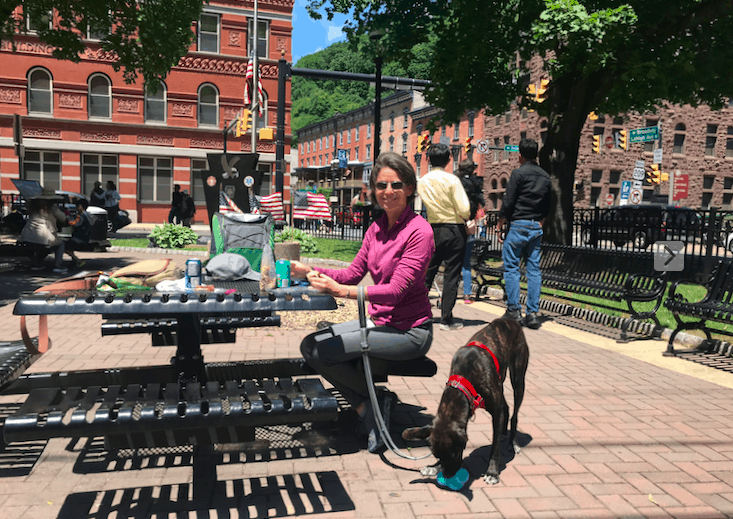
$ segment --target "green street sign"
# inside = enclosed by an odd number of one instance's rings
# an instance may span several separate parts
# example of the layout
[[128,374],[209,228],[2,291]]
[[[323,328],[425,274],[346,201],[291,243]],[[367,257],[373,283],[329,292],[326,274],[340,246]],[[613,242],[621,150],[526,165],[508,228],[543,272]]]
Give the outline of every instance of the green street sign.
[[519,148],[518,145],[505,145],[504,147],[504,151],[511,152],[519,152]]
[[652,127],[648,127],[636,129],[629,130],[629,143],[638,143],[656,140],[660,139],[659,138],[659,129],[656,125]]

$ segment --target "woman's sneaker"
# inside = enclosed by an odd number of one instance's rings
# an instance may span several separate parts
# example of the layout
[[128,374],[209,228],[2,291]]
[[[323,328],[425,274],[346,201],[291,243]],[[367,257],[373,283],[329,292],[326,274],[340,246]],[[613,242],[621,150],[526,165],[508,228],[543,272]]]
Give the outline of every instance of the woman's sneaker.
[[55,273],[65,273],[69,270],[67,268],[63,267],[56,267],[58,268],[54,268],[53,271]]

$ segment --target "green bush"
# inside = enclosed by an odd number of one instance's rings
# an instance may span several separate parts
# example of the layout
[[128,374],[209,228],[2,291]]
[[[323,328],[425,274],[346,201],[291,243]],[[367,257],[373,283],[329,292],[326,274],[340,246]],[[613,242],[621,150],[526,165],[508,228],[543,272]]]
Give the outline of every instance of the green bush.
[[318,248],[315,239],[303,231],[286,225],[281,231],[275,234],[274,239],[275,242],[291,242],[295,241],[300,243],[301,253],[318,253]]
[[167,249],[180,249],[190,244],[196,244],[198,239],[197,233],[190,228],[174,224],[166,223],[162,227],[156,226],[148,237],[152,241],[159,247]]

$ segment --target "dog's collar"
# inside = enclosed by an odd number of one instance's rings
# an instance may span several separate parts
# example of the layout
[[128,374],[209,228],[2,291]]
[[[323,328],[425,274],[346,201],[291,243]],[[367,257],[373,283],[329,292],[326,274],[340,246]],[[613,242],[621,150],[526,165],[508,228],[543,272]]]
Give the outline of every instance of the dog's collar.
[[489,353],[493,360],[497,373],[500,374],[500,367],[499,362],[493,351],[492,351],[485,345],[476,341],[472,341],[466,346],[472,346],[479,347],[483,349]]
[[[471,414],[472,416],[477,408],[485,408],[484,400],[476,391],[472,384],[465,377],[458,375],[451,375],[446,385],[460,390],[468,399],[471,405]],[[472,341],[466,346],[473,346],[482,348],[489,353],[493,360],[498,374],[500,375],[500,366],[497,358],[493,352],[485,345],[476,341]]]
[[465,378],[459,375],[453,375],[449,377],[446,386],[455,388],[462,392],[468,399],[471,405],[471,414],[472,416],[477,408],[484,408],[484,400],[476,391],[471,383]]

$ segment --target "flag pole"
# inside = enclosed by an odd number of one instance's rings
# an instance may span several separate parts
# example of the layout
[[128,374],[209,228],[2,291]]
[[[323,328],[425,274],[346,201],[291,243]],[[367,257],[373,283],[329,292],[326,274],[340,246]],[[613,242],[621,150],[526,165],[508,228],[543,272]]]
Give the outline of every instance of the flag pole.
[[253,78],[251,92],[252,97],[251,104],[252,121],[251,128],[251,152],[256,154],[257,124],[257,113],[259,98],[259,92],[258,88],[259,84],[258,53],[258,0],[254,0],[253,32],[252,36],[253,64]]

